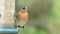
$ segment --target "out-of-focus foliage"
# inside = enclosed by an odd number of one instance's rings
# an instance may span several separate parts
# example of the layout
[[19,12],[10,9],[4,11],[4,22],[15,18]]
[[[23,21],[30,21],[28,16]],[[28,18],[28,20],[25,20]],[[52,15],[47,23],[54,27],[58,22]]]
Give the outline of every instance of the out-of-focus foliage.
[[[41,24],[46,25],[45,23],[47,23],[46,19],[47,20],[48,13],[51,7],[51,0],[16,0],[16,10],[18,12],[22,6],[27,6],[28,7],[28,13],[29,13],[29,21],[28,22],[30,22],[27,24],[34,25],[35,26],[35,23],[37,26],[38,24],[41,25]],[[46,22],[44,23],[44,22]],[[43,23],[44,23],[44,24]]]
[[[16,11],[18,12],[22,6],[27,6],[28,8],[29,18],[29,22],[28,20],[27,26],[24,26],[26,27],[22,30],[21,34],[60,34],[60,0],[16,0]],[[29,25],[29,26],[28,27],[28,25]]]
[[[48,31],[44,29],[45,27],[46,26],[48,13],[51,7],[51,1],[49,0],[16,0],[16,5],[15,3],[16,7],[16,11],[18,12],[22,6],[27,6],[28,7],[29,19],[28,23],[27,24],[31,26],[29,26],[24,28],[22,32],[20,33],[23,34],[47,34],[48,32]],[[44,27],[43,29],[40,27]],[[32,26],[34,27],[31,27]],[[41,28],[41,29],[40,30],[40,28]]]
[[21,34],[48,34],[48,31],[46,29],[42,28],[41,27],[38,31],[35,27],[26,26],[22,31]]

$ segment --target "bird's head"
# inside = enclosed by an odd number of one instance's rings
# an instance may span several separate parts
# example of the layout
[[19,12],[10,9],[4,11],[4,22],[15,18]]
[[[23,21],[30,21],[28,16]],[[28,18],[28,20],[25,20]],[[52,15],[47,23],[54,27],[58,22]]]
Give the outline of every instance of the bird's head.
[[21,8],[24,10],[27,10],[27,7],[25,6]]

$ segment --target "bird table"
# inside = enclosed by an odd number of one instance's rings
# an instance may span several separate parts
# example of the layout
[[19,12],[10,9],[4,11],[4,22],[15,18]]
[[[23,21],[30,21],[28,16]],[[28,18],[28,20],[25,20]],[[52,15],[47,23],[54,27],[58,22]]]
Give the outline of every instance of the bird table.
[[2,28],[4,29],[0,29],[0,34],[18,34],[18,30],[16,29],[12,29]]
[[[15,0],[0,0],[0,30],[0,34],[18,34],[18,30],[14,28],[15,29],[10,29],[14,26],[7,26],[8,28],[5,27],[5,25],[1,25],[2,24],[14,24],[14,18],[15,6]],[[4,27],[3,28],[3,26],[4,26]]]

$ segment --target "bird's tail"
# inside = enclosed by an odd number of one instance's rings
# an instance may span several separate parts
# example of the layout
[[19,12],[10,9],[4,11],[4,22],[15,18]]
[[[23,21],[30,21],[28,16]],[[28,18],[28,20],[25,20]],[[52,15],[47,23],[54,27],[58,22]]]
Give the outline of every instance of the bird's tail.
[[21,32],[24,27],[25,26],[19,25],[17,25],[15,26],[18,31]]
[[20,33],[22,30],[22,28],[17,28],[17,29]]

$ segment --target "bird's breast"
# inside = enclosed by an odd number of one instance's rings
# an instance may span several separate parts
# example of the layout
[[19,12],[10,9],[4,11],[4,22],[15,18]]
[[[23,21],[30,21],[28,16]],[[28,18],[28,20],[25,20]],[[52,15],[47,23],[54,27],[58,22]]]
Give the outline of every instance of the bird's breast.
[[25,21],[27,19],[28,15],[28,13],[20,13],[18,17],[19,20],[21,21]]

